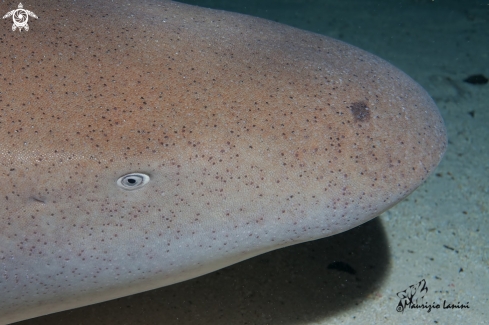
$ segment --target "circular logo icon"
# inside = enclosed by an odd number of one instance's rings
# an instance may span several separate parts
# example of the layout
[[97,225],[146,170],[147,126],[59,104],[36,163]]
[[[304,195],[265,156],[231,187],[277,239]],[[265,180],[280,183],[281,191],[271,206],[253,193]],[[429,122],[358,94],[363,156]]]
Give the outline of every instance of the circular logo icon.
[[19,2],[18,9],[13,10],[4,15],[3,18],[6,18],[11,16],[13,17],[13,21],[12,30],[15,31],[18,27],[19,31],[21,31],[23,27],[27,32],[29,29],[29,27],[27,23],[28,22],[28,18],[29,16],[33,17],[37,19],[38,17],[32,12],[28,10],[23,9],[23,4]]

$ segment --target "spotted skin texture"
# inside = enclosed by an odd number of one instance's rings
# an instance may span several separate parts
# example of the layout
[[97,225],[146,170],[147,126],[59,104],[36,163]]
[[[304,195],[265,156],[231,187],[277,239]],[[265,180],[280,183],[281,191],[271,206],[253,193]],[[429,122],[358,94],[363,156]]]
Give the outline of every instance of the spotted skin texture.
[[[447,146],[445,126],[436,106],[427,93],[409,77],[380,58],[337,40],[257,18],[165,1],[58,1],[35,1],[24,5],[39,16],[28,32],[10,32],[4,20],[0,37],[0,222],[0,324],[4,324],[124,296],[193,278],[270,250],[339,233],[363,223],[385,211],[416,189],[434,171]],[[118,178],[133,171],[150,175],[151,181],[139,190],[125,191],[116,185]],[[17,6],[17,2],[2,3],[4,11]]]

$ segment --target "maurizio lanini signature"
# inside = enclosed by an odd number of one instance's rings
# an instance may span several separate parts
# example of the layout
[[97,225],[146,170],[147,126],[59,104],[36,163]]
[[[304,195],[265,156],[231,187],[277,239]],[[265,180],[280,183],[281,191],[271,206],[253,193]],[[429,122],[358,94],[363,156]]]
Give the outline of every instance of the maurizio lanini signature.
[[29,31],[28,18],[30,16],[37,19],[38,18],[36,14],[35,14],[31,11],[23,9],[23,7],[22,3],[19,3],[18,8],[11,11],[4,15],[3,19],[13,16],[13,21],[12,30],[14,31],[18,28],[20,32],[24,27],[25,31]]
[[469,309],[469,302],[462,304],[459,302],[456,304],[447,303],[445,299],[442,305],[438,303],[434,302],[432,304],[424,303],[422,302],[428,290],[425,279],[423,279],[418,283],[410,286],[406,289],[397,293],[397,295],[400,299],[396,311],[400,312],[404,312],[405,308],[414,309],[427,309],[428,314],[433,309]]

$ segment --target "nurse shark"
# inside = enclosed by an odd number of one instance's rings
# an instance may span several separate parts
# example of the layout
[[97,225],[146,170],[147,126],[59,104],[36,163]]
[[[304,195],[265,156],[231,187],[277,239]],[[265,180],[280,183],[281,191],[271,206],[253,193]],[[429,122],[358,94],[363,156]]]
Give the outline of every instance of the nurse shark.
[[[11,20],[2,20],[0,40],[0,221],[0,324],[5,324],[137,293],[193,278],[271,250],[340,233],[368,221],[398,203],[417,188],[433,172],[447,148],[446,128],[436,105],[423,88],[391,64],[367,52],[331,38],[254,17],[166,1],[59,1],[24,2],[24,7],[39,15],[27,31],[11,31]],[[18,6],[12,2],[0,6],[7,12]]]

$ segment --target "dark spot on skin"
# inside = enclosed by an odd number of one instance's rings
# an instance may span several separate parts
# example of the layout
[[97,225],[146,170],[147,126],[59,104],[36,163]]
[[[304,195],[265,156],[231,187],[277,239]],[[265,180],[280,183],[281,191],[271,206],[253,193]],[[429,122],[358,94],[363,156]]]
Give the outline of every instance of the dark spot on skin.
[[350,108],[356,122],[361,122],[368,121],[370,117],[370,112],[365,102],[361,101],[359,102],[355,102],[351,104]]

